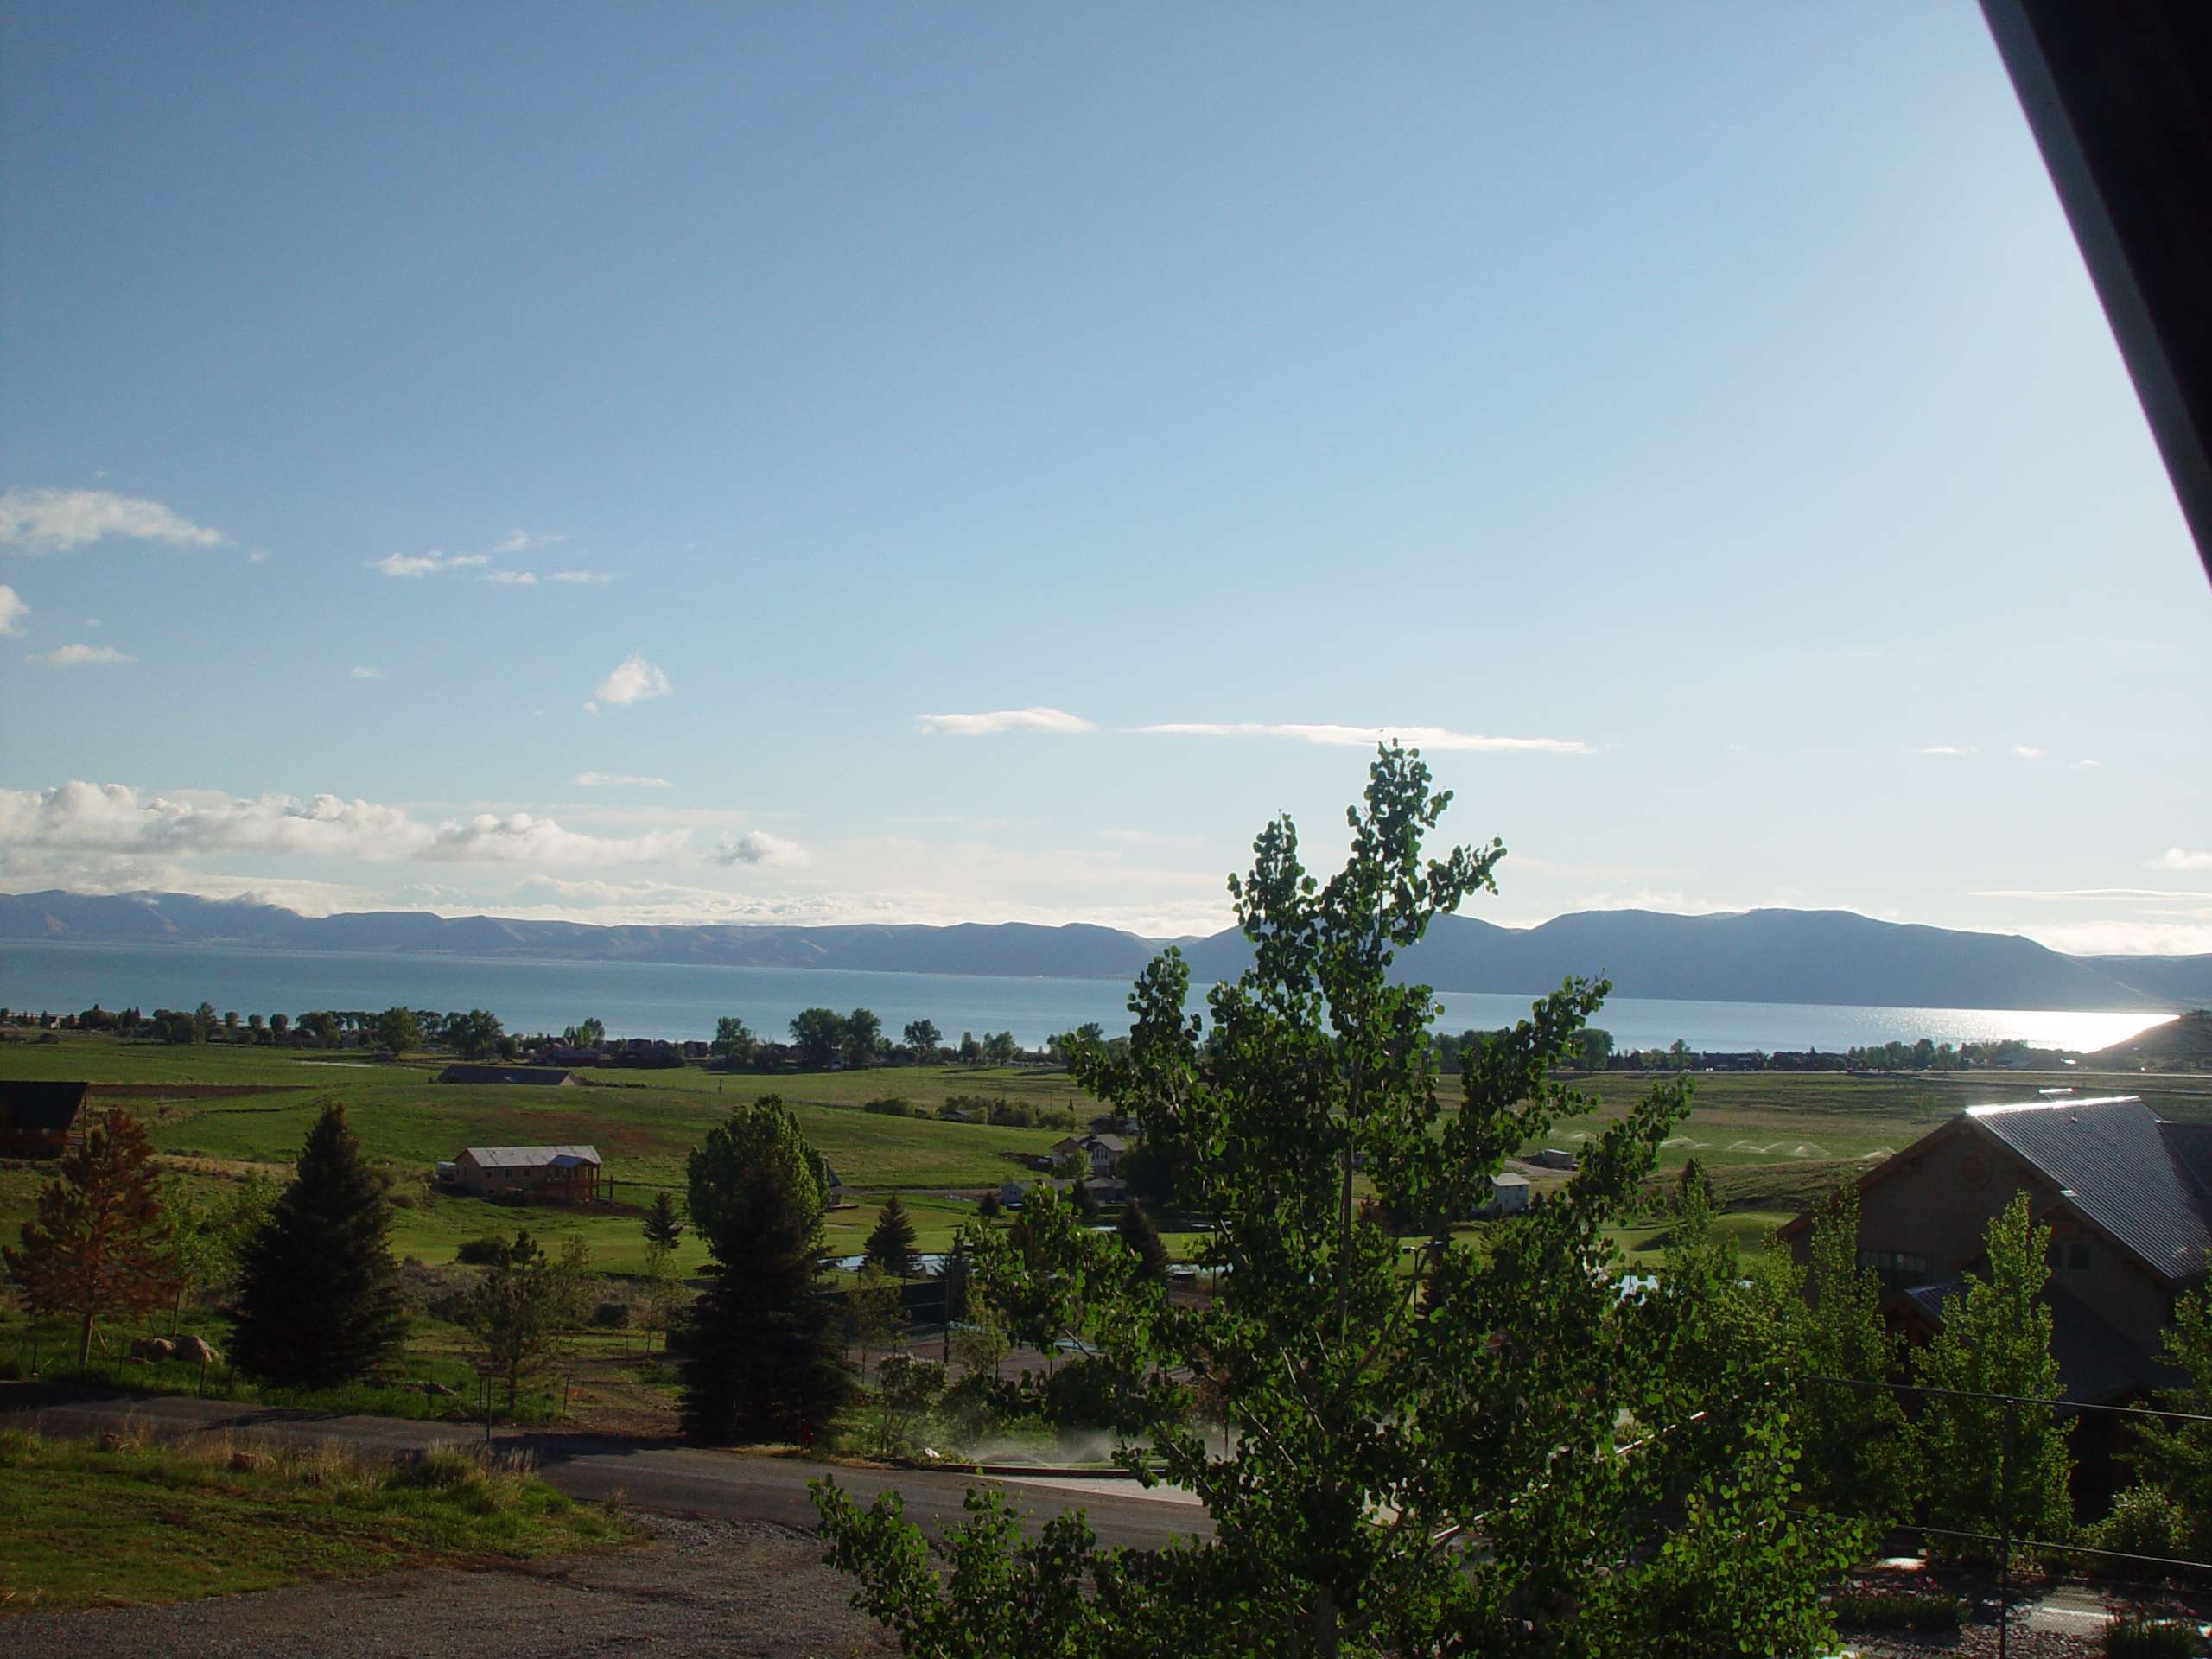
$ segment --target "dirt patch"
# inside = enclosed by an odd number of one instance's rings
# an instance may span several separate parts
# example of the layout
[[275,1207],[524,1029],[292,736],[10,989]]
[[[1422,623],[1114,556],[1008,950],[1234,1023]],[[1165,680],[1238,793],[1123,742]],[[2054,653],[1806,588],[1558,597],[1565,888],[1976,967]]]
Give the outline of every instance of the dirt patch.
[[421,1570],[171,1605],[0,1617],[0,1655],[9,1659],[81,1659],[88,1653],[172,1653],[226,1659],[282,1653],[291,1659],[543,1659],[617,1651],[648,1651],[658,1656],[745,1656],[760,1659],[824,1659],[896,1654],[898,1646],[874,1620],[848,1606],[851,1584],[821,1562],[821,1545],[810,1536],[766,1523],[644,1516],[652,1542],[632,1550],[471,1571]]

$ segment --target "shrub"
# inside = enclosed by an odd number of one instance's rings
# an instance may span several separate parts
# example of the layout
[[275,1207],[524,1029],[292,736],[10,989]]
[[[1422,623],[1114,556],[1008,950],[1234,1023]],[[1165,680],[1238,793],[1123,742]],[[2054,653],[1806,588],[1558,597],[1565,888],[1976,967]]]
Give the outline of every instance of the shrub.
[[506,1241],[495,1236],[467,1239],[462,1242],[456,1250],[455,1262],[467,1265],[488,1266],[502,1263],[507,1260],[508,1248]]
[[1964,1621],[1965,1603],[1957,1596],[1925,1593],[1891,1594],[1844,1592],[1834,1596],[1830,1610],[1839,1628],[1860,1630],[1906,1630],[1927,1632],[1956,1630]]
[[2095,1548],[2131,1554],[2171,1560],[2186,1556],[2189,1531],[2186,1515],[2171,1494],[2162,1488],[2139,1484],[2120,1493],[2109,1515],[2090,1529],[2091,1541]]
[[2179,1620],[2123,1617],[2113,1620],[2105,1626],[2103,1651],[2107,1659],[2188,1659],[2195,1651],[2195,1629],[2190,1624]]
[[591,1324],[596,1327],[616,1330],[626,1329],[631,1323],[632,1311],[630,1303],[620,1301],[606,1301],[594,1306],[591,1314]]
[[861,1109],[868,1113],[899,1117],[918,1116],[923,1115],[922,1111],[906,1097],[893,1096],[863,1103]]

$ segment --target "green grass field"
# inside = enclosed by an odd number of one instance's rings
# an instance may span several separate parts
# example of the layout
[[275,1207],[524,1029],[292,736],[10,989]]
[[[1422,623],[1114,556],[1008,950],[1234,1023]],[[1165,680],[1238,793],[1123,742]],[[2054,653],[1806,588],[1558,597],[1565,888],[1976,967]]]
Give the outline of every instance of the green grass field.
[[354,1577],[403,1567],[563,1554],[627,1541],[634,1530],[618,1519],[586,1509],[514,1469],[489,1468],[457,1452],[437,1452],[416,1464],[368,1465],[320,1450],[58,1445],[0,1430],[0,1531],[10,1541],[0,1571],[0,1621],[6,1613],[168,1601],[270,1588],[314,1578]]

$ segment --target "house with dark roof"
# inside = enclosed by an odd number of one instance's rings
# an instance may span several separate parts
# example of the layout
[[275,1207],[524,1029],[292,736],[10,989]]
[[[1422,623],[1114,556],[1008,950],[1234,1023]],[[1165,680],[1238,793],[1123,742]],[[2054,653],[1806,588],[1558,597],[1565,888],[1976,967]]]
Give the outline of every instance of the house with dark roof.
[[60,1157],[69,1146],[81,1142],[85,1134],[80,1120],[90,1087],[85,1082],[0,1081],[0,1157]]
[[[1880,1274],[1889,1295],[1884,1310],[1897,1325],[1923,1336],[1941,1327],[1948,1304],[1983,1260],[1986,1227],[2017,1192],[2025,1192],[2033,1221],[2050,1230],[2050,1280],[2044,1294],[2053,1313],[2052,1352],[2069,1401],[2108,1403],[2185,1380],[2159,1357],[2177,1295],[2202,1286],[2212,1262],[2212,1126],[2164,1122],[2139,1097],[2120,1096],[1970,1108],[1860,1178],[1858,1262]],[[1779,1230],[1801,1262],[1808,1258],[1812,1216],[1805,1214]]]
[[544,1086],[578,1086],[581,1080],[567,1069],[543,1066],[456,1064],[447,1065],[438,1075],[437,1081],[442,1084],[532,1084]]

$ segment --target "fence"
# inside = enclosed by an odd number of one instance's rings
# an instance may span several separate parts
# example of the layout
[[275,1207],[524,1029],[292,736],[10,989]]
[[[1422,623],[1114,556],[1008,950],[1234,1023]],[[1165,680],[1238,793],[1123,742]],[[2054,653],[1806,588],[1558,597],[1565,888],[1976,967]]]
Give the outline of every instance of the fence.
[[2004,1405],[2004,1421],[1999,1452],[1999,1532],[1991,1535],[1901,1523],[1894,1529],[1920,1535],[1998,1546],[1999,1659],[2006,1659],[2011,1618],[2010,1566],[2013,1548],[2079,1556],[2212,1575],[2212,1563],[2150,1556],[2087,1546],[2016,1537],[2012,1534],[2010,1459],[2020,1407],[2048,1411],[2054,1416],[2101,1414],[2212,1424],[2212,1415],[2155,1408],[2094,1404],[1888,1382],[1813,1375],[1803,1378],[1806,1382],[1919,1396],[1974,1400]]

